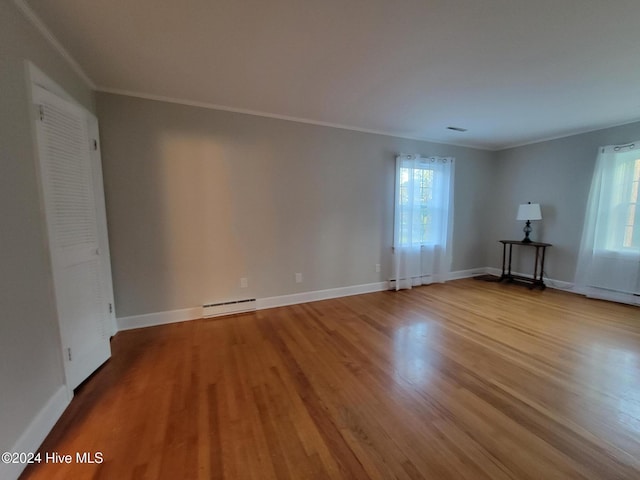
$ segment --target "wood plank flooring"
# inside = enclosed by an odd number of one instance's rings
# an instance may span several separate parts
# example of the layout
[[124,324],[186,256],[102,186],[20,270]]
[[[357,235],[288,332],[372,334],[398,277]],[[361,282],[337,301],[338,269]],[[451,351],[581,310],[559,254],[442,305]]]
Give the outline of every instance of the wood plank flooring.
[[525,288],[467,279],[397,292],[382,292],[280,308],[218,319],[208,319],[118,333],[112,342],[113,358],[78,391],[74,400],[41,448],[41,452],[102,452],[103,464],[39,465],[27,468],[24,479],[371,479],[640,479],[640,309],[550,290],[534,291]]

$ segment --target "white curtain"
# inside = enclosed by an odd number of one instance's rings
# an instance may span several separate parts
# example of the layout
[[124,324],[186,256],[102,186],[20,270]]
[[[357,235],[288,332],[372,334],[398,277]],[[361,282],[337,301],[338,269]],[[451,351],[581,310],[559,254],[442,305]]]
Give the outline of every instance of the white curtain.
[[451,269],[451,244],[453,221],[453,199],[454,159],[449,157],[424,157],[417,155],[401,155],[396,158],[396,179],[393,258],[393,278],[391,286],[397,290],[434,282],[445,282]]
[[627,145],[601,147],[597,159],[588,202],[576,273],[575,282],[577,291],[593,297],[639,304],[640,284],[640,206],[639,202],[640,168],[640,140]]

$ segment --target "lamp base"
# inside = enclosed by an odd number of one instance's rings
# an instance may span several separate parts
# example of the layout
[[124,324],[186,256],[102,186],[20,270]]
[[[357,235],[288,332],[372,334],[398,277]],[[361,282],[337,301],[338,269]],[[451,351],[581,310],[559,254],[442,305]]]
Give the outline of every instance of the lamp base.
[[525,238],[522,241],[522,243],[531,243],[532,241],[529,237],[530,234],[532,230],[530,222],[530,220],[527,220],[525,227],[524,226],[523,230],[525,234]]

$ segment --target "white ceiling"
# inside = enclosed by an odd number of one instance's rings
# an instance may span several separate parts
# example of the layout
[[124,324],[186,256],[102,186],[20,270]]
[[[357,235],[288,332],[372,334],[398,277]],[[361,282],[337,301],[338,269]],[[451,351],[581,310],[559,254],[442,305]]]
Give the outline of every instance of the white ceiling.
[[[31,7],[100,90],[131,92],[307,120],[436,141],[494,149],[640,120],[640,0],[180,0],[111,0],[103,2],[80,0],[27,0]],[[458,133],[446,130],[447,125],[468,128],[468,132]]]

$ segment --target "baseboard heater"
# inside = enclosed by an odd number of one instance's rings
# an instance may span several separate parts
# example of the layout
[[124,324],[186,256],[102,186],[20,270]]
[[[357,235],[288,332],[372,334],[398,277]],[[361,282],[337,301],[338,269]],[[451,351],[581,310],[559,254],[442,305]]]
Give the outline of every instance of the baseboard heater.
[[207,318],[252,311],[256,310],[256,299],[246,299],[234,301],[222,302],[203,305],[203,318]]

